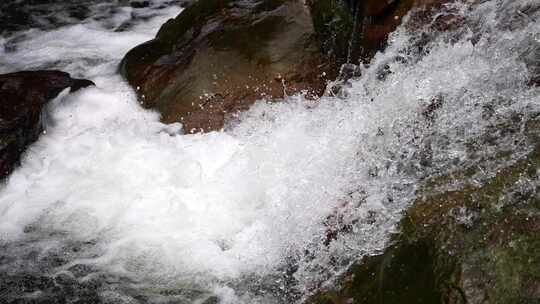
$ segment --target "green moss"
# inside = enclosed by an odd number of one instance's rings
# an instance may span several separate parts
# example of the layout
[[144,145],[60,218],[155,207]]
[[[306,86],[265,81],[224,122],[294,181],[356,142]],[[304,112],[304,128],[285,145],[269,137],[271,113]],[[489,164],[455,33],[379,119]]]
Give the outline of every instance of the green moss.
[[[174,53],[174,49],[181,48],[189,44],[200,32],[209,19],[217,16],[225,9],[235,4],[235,0],[205,0],[198,1],[184,10],[174,19],[168,20],[160,29],[155,39],[132,49],[124,58],[120,66],[120,72],[130,81],[144,77],[144,75],[135,75],[136,72],[145,71],[145,67],[150,66],[165,56]],[[212,31],[208,37],[209,42],[214,49],[219,50],[234,49],[249,59],[255,59],[256,63],[267,64],[271,62],[270,55],[260,51],[263,47],[277,31],[285,27],[288,23],[283,16],[268,16],[253,24],[249,18],[232,18],[229,22],[223,23],[223,29]],[[265,0],[259,2],[256,7],[250,9],[250,13],[265,12],[273,10],[290,0]],[[153,94],[145,94],[148,96]]]
[[531,298],[526,291],[526,285],[528,281],[533,281],[540,282],[540,241],[537,235],[524,236],[520,234],[515,237],[506,245],[492,249],[492,262],[490,266],[492,267],[494,274],[493,288],[491,290],[491,297],[495,299],[494,303],[523,303],[523,301]]
[[[448,265],[456,263],[463,265],[469,264],[473,275],[481,276],[487,273],[495,281],[480,287],[493,299],[493,303],[519,303],[523,300],[525,291],[523,285],[525,278],[539,280],[540,266],[540,240],[536,234],[531,234],[526,225],[531,212],[538,212],[532,203],[536,198],[534,193],[525,194],[515,198],[516,203],[510,203],[501,210],[495,206],[503,197],[512,191],[519,179],[525,176],[534,180],[538,164],[538,146],[527,157],[504,169],[483,186],[477,187],[466,185],[458,190],[431,195],[427,195],[416,203],[408,212],[401,224],[403,237],[411,241],[427,238],[433,242],[434,249],[443,253],[437,255],[437,265]],[[449,214],[452,209],[461,207],[478,210],[478,217],[473,227],[465,228],[458,224]],[[463,284],[455,274],[453,279],[449,279],[450,285],[458,285]],[[433,183],[440,185],[454,178],[443,177]],[[443,252],[446,251],[452,252],[453,258]],[[474,256],[483,256],[483,259],[470,258]]]
[[440,301],[442,294],[440,280],[445,278],[438,278],[438,274],[434,271],[436,267],[436,256],[430,244],[425,240],[415,242],[400,242],[393,246],[382,255],[367,258],[353,270],[354,278],[347,291],[354,299],[354,303],[413,303],[417,304],[424,303],[436,303]]

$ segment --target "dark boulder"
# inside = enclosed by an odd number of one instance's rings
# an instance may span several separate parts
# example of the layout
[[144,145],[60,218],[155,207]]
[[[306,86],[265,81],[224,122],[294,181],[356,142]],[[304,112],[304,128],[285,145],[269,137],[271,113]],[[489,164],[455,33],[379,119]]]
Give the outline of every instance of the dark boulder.
[[42,113],[47,102],[55,97],[66,88],[70,88],[72,92],[94,84],[90,80],[72,79],[68,73],[57,71],[25,71],[0,75],[0,178],[6,177],[14,168],[18,162],[21,155],[29,144],[37,140],[43,129]]

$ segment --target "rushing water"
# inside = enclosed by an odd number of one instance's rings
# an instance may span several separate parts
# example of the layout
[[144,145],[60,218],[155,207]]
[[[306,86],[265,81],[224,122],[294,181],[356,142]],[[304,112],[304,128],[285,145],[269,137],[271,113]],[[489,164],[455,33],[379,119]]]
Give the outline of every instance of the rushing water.
[[[59,96],[49,107],[47,132],[25,154],[21,165],[0,190],[0,302],[63,299],[67,302],[144,303],[285,303],[297,301],[322,284],[329,284],[360,256],[381,251],[424,177],[447,173],[480,163],[486,166],[485,176],[472,176],[476,183],[531,149],[521,131],[526,121],[540,112],[539,89],[529,86],[540,60],[540,6],[536,0],[496,0],[454,4],[443,11],[444,16],[453,15],[459,27],[441,33],[428,25],[411,31],[404,26],[391,36],[389,47],[363,69],[363,76],[345,85],[346,91],[340,98],[327,96],[314,103],[295,95],[280,103],[259,102],[223,131],[183,136],[180,124],[163,125],[157,113],[141,109],[133,92],[115,71],[122,56],[132,47],[151,38],[162,23],[182,10],[175,2],[155,0],[146,8],[134,8],[123,2],[90,2],[89,13],[78,18],[38,18],[31,29],[17,27],[0,37],[0,73],[26,69],[56,68],[96,81],[97,87]],[[62,16],[45,10],[43,16]],[[498,157],[511,150],[511,157]]]

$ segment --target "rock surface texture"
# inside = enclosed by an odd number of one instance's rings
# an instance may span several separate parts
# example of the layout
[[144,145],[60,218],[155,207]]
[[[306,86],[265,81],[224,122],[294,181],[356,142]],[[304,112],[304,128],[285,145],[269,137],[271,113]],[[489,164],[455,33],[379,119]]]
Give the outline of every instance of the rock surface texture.
[[9,175],[19,161],[20,156],[29,144],[37,140],[43,129],[43,113],[47,102],[54,98],[65,89],[69,88],[73,91],[92,85],[92,81],[72,78],[68,73],[57,71],[26,71],[0,75],[0,178],[4,178]]
[[154,39],[131,50],[122,61],[120,71],[136,90],[143,106],[159,110],[165,123],[181,122],[186,133],[217,130],[223,127],[227,117],[246,109],[258,99],[280,99],[287,95],[303,92],[313,98],[323,94],[328,81],[336,78],[342,64],[349,63],[367,62],[377,51],[384,47],[388,34],[395,29],[410,8],[443,3],[439,0],[353,1],[331,0],[255,0],[249,1],[227,0],[210,0],[196,2],[162,27]]
[[319,49],[311,19],[309,8],[300,1],[267,0],[252,1],[209,0],[197,2],[182,12],[176,19],[170,20],[161,28],[155,39],[137,47],[128,53],[121,64],[122,73],[137,91],[144,105],[160,111],[164,122],[183,122],[185,132],[206,131],[219,129],[224,125],[225,116],[248,108],[255,100],[267,97],[278,98],[305,90],[310,95],[321,95],[326,84],[323,72],[328,72],[328,64]]

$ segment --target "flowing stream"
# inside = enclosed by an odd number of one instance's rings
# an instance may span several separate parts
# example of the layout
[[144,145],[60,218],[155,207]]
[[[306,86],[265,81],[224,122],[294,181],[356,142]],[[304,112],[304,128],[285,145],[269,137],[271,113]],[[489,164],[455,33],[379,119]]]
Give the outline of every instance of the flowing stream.
[[[480,163],[486,174],[470,177],[478,184],[532,149],[523,133],[525,122],[540,113],[540,91],[529,82],[540,73],[540,5],[537,0],[502,0],[458,2],[445,8],[432,22],[413,30],[402,26],[391,36],[389,47],[361,69],[363,76],[344,85],[344,95],[339,97],[326,96],[315,102],[294,95],[279,103],[259,102],[220,132],[184,136],[180,124],[160,124],[158,114],[141,108],[133,91],[116,72],[119,61],[130,48],[152,38],[161,24],[181,11],[178,1],[152,0],[147,7],[134,8],[124,1],[86,1],[87,14],[65,15],[54,12],[70,10],[70,0],[47,7],[28,6],[34,17],[27,26],[14,27],[0,35],[0,73],[32,69],[60,69],[92,80],[98,85],[72,94],[62,93],[48,108],[46,133],[24,154],[22,164],[0,188],[0,303],[31,303],[54,299],[69,303],[288,303],[300,301],[320,286],[330,286],[354,262],[365,254],[374,254],[383,250],[407,206],[413,202],[421,182],[428,176],[445,175]],[[438,18],[450,16],[459,26],[439,33],[433,26]]]

